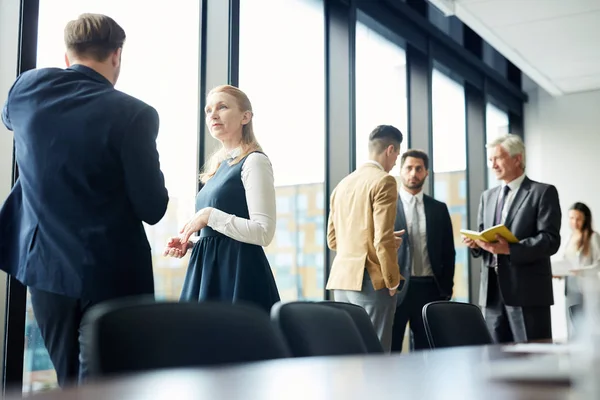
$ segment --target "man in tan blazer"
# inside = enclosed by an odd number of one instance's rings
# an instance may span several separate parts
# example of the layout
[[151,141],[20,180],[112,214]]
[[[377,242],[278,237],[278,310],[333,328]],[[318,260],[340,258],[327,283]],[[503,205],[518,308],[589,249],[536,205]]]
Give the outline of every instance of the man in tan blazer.
[[369,135],[369,146],[370,160],[341,181],[331,194],[328,227],[328,247],[337,253],[332,266],[326,288],[333,291],[335,301],[357,304],[364,308],[369,315],[385,350],[390,352],[393,320],[396,307],[396,291],[402,278],[397,259],[397,250],[400,244],[403,231],[395,233],[394,226],[397,210],[397,182],[389,173],[394,166],[398,157],[403,134],[396,128],[388,125],[380,125]]

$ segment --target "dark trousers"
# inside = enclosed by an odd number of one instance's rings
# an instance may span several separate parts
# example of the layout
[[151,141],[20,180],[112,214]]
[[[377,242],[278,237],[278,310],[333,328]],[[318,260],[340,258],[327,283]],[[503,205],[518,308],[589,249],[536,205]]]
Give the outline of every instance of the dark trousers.
[[485,315],[486,323],[495,342],[500,343],[523,342],[548,339],[552,339],[551,314],[550,306],[530,307],[526,307],[506,306],[500,290],[497,273],[492,269],[489,270],[487,302],[485,309]]
[[435,301],[443,300],[440,295],[439,290],[433,277],[411,277],[409,283],[406,295],[401,304],[397,306],[394,321],[392,336],[392,352],[399,352],[402,350],[404,335],[407,323],[410,321],[410,327],[413,335],[414,347],[415,350],[426,349],[430,349],[424,326],[422,315],[422,310],[425,304]]
[[58,383],[62,387],[77,384],[79,380],[84,378],[86,374],[86,364],[81,355],[83,344],[81,338],[81,321],[86,311],[91,307],[92,303],[88,301],[68,297],[40,290],[29,288],[34,314],[46,347],[57,374]]

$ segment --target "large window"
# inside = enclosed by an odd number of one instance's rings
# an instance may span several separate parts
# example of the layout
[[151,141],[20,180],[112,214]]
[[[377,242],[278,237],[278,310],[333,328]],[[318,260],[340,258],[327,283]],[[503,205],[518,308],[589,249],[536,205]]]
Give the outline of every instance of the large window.
[[[490,103],[486,103],[486,144],[491,142],[498,136],[509,132],[509,117],[507,113]],[[487,188],[491,188],[497,186],[499,182],[496,178],[495,174],[488,162]],[[486,153],[486,160],[488,158]]]
[[[64,67],[63,31],[67,22],[84,12],[101,13],[111,16],[123,27],[127,35],[127,40],[123,50],[121,74],[116,88],[140,99],[156,108],[160,117],[160,130],[158,139],[161,167],[165,175],[170,201],[165,217],[155,226],[145,226],[152,249],[157,298],[178,299],[187,266],[187,259],[163,258],[162,253],[168,237],[178,234],[178,230],[194,213],[195,196],[197,185],[198,120],[199,2],[189,0],[177,2],[177,7],[170,2],[150,2],[142,0],[127,0],[125,4],[118,0],[40,0],[38,42],[38,67]],[[56,378],[35,321],[28,298],[24,371],[24,392],[39,390],[56,385]]]
[[[371,131],[378,125],[392,125],[400,129],[404,136],[401,152],[405,151],[408,145],[407,122],[406,57],[405,50],[399,45],[404,41],[381,26],[364,14],[359,13],[356,28],[356,163],[357,168],[368,159],[368,137]],[[400,169],[396,169],[393,174],[398,175]],[[372,28],[377,26],[377,31]]]
[[324,292],[324,250],[325,236],[324,193],[325,121],[324,40],[325,42],[323,0],[240,0],[239,87],[249,96],[255,114],[254,125],[258,140],[271,161],[274,169],[277,201],[277,226],[275,238],[266,250],[282,300],[309,299],[322,299]]
[[433,155],[432,160],[435,198],[446,203],[450,213],[453,226],[456,251],[456,267],[454,279],[454,298],[458,301],[468,301],[468,250],[462,243],[459,230],[467,227],[467,199],[466,182],[467,178],[466,169],[466,127],[464,86],[459,83],[436,68],[433,72],[432,81],[432,101]]

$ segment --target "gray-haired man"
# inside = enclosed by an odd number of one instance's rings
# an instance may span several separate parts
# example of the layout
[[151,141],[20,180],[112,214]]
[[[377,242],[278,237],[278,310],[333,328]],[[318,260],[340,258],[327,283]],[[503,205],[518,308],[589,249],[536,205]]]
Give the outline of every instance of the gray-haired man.
[[501,185],[483,192],[480,200],[477,228],[481,231],[503,223],[520,241],[512,245],[499,236],[496,243],[487,243],[463,238],[474,256],[483,258],[479,304],[484,307],[487,324],[496,342],[503,343],[548,339],[552,338],[550,307],[553,303],[552,276],[550,258],[560,247],[561,212],[557,190],[554,186],[533,181],[525,175],[525,146],[519,136],[508,134],[499,137],[487,145],[490,163]]

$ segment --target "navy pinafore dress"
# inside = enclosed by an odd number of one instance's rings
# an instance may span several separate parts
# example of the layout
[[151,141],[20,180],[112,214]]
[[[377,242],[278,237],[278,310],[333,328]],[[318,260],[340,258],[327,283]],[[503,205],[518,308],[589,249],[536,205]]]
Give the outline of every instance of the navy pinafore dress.
[[[200,239],[193,247],[181,297],[181,301],[196,301],[251,302],[269,312],[272,305],[280,300],[278,292],[272,272],[262,246],[239,242],[208,227],[200,230]],[[206,207],[212,207],[241,218],[250,219],[245,192],[241,177],[242,168],[247,156],[238,163],[230,166],[228,162],[222,162],[216,173],[201,189],[196,198],[196,211]]]

